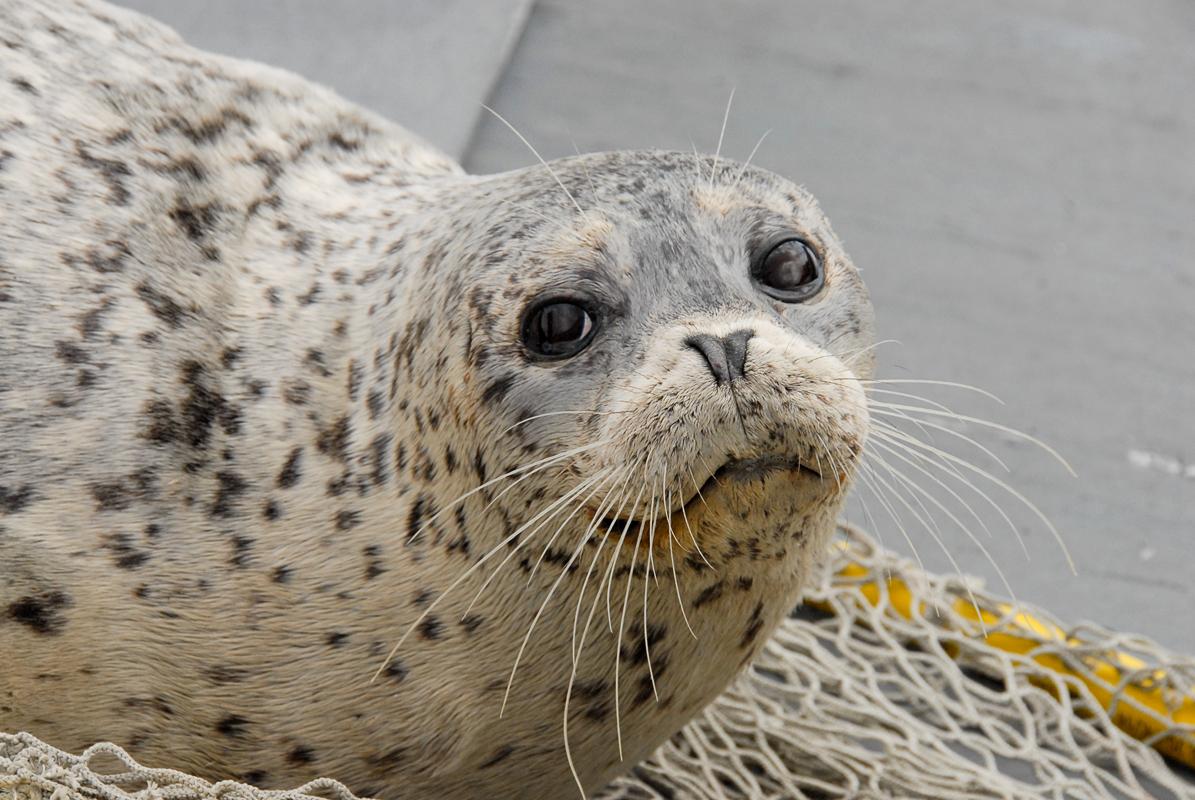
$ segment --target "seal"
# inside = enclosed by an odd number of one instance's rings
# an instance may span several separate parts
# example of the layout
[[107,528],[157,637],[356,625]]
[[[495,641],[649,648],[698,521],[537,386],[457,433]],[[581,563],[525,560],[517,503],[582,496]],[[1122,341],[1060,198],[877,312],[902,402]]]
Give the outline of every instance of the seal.
[[327,774],[362,794],[400,797],[552,797],[595,790],[643,758],[720,693],[788,612],[830,534],[869,428],[862,381],[871,374],[872,313],[862,281],[811,196],[778,175],[724,159],[669,152],[595,153],[497,175],[473,177],[409,133],[293,75],[197,51],[151,20],[102,3],[66,0],[0,6],[0,604],[0,729],[25,729],[63,749],[114,740],[144,763],[277,788]]

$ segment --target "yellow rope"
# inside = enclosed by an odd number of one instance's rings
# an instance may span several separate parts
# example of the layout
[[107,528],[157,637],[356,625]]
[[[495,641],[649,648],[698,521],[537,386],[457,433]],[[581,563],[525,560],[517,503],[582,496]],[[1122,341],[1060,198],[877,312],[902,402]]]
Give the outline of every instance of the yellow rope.
[[[1064,659],[1053,652],[1034,653],[1044,645],[1059,644],[1075,649],[1087,643],[1070,637],[1059,627],[1023,612],[1014,613],[1011,605],[999,604],[993,609],[982,609],[983,626],[1000,626],[1000,630],[970,634],[984,639],[988,645],[1001,650],[1031,657],[1035,662],[1057,673],[1074,678],[1085,684],[1113,721],[1122,731],[1150,745],[1164,755],[1195,768],[1195,744],[1190,740],[1173,734],[1174,727],[1183,726],[1195,731],[1195,686],[1181,694],[1168,687],[1164,672],[1156,670],[1133,676],[1149,666],[1143,661],[1126,652],[1106,651],[1099,657],[1077,652]],[[894,610],[906,619],[912,619],[913,594],[901,578],[889,578],[882,588],[863,564],[851,562],[835,574],[834,583],[840,586],[848,584],[860,590],[869,603],[877,606],[885,593]],[[953,610],[965,619],[975,621],[979,618],[970,599],[959,597],[953,601]],[[817,604],[823,611],[834,611],[827,604]],[[1087,672],[1075,668],[1074,662],[1081,663]],[[838,542],[839,547],[849,549],[848,543]],[[1054,686],[1043,686],[1052,693]],[[921,604],[919,616],[926,610]],[[957,654],[946,648],[953,658]]]

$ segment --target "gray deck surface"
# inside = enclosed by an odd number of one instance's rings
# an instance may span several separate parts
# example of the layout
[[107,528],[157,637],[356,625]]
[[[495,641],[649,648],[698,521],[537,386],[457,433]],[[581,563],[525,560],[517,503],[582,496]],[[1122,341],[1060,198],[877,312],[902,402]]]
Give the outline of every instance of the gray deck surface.
[[[958,409],[1018,427],[1055,445],[1078,470],[1077,480],[1041,453],[999,433],[982,440],[1014,468],[1010,480],[1055,521],[1080,566],[1073,578],[1046,530],[1027,513],[1014,513],[1033,558],[1027,563],[995,515],[984,514],[996,535],[988,545],[1019,597],[1050,608],[1065,620],[1087,619],[1149,635],[1178,650],[1195,651],[1195,86],[1195,5],[1183,0],[1023,0],[965,5],[945,0],[698,2],[691,0],[540,0],[490,102],[550,158],[588,150],[651,147],[714,150],[729,90],[737,88],[722,152],[740,160],[769,128],[755,161],[806,185],[820,199],[872,289],[881,337],[901,340],[881,347],[882,376],[946,379],[976,384],[1003,397],[1005,406],[947,390],[926,392]],[[351,3],[125,0],[175,26],[197,46],[288,66],[394,118],[465,160],[472,171],[497,171],[533,164],[531,154],[499,123],[484,116],[468,151],[462,147],[522,22],[525,0]],[[963,569],[998,582],[979,549],[942,518],[943,534]],[[909,519],[910,534],[930,569],[951,569],[928,536]],[[868,499],[885,543],[909,552],[894,524]],[[936,442],[958,454],[974,455],[938,435]]]
[[533,0],[296,0],[113,0],[119,4],[147,14],[175,28],[190,44],[210,51],[258,61],[285,68],[332,87],[342,95],[403,124],[459,159],[485,101],[522,29]]
[[[737,87],[722,152],[741,160],[769,128],[755,161],[806,185],[820,200],[871,288],[881,337],[901,340],[880,348],[882,376],[947,379],[975,384],[1000,395],[1006,406],[946,390],[926,393],[958,409],[1017,427],[1051,442],[1076,467],[1077,480],[1047,457],[1001,434],[981,438],[1014,469],[1010,480],[1052,518],[1075,555],[1081,575],[1072,578],[1047,530],[1027,513],[1014,514],[1033,558],[1029,563],[994,514],[985,514],[996,538],[987,544],[1020,598],[1044,605],[1066,620],[1091,619],[1111,627],[1145,633],[1178,650],[1195,652],[1195,203],[1195,7],[1179,0],[1122,4],[1111,0],[1021,0],[983,3],[778,0],[743,2],[539,0],[513,60],[490,102],[549,159],[589,150],[648,147],[714,150],[728,93]],[[499,171],[535,162],[502,124],[484,116],[465,165],[473,172]],[[996,578],[979,550],[940,515],[945,540],[965,571]],[[907,518],[912,538],[930,569],[951,570],[929,537]],[[908,553],[898,529],[869,498],[885,543]],[[970,453],[939,434],[936,441],[959,455]]]

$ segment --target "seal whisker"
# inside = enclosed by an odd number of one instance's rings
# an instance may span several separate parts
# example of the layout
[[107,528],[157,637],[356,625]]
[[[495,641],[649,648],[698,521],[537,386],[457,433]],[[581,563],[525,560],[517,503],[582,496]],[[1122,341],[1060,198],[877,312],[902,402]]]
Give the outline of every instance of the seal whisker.
[[[925,515],[929,522],[933,525],[935,531],[939,536],[944,535],[942,530],[938,523],[936,518],[923,503],[918,495],[912,494],[911,496],[913,500]],[[869,451],[869,457],[875,457]],[[875,441],[874,444],[878,445],[879,441]],[[877,440],[880,436],[877,434]],[[981,525],[983,524],[981,520]]]
[[959,466],[993,483],[1014,497],[1043,522],[1050,531],[1063,553],[1073,574],[1078,574],[1069,550],[1057,529],[1045,514],[1033,503],[1020,492],[1004,481],[987,471],[965,460],[944,451],[934,449],[939,457]]
[[958,470],[955,466],[941,457],[942,450],[919,440],[905,432],[887,425],[875,431],[878,438],[902,449],[909,455],[923,463],[941,470],[951,476],[983,498],[1006,522],[1020,543],[1022,551],[1029,557],[1028,551],[1019,531],[1002,507]]
[[716,176],[716,170],[722,146],[735,91],[735,87],[732,87],[727,102],[715,153],[711,166],[711,171],[709,183],[709,188],[713,188]]
[[[508,486],[505,487],[486,504],[483,508],[483,512],[487,510],[491,507],[500,499],[513,489],[520,483],[535,474],[559,462],[563,458],[557,457],[552,457],[540,462],[541,466],[521,476]],[[574,455],[580,452],[584,452],[608,444],[608,441],[602,441],[574,449],[562,455]]]
[[620,762],[624,758],[620,712],[620,675],[621,653],[628,603],[635,576],[635,568],[639,547],[642,541],[644,526],[640,525],[636,537],[635,543],[631,551],[631,559],[627,576],[623,607],[621,612],[617,635],[615,641],[614,655],[615,663],[614,688],[615,724],[619,758]]
[[[642,485],[632,506],[631,511],[626,520],[615,549],[615,555],[611,560],[607,571],[609,576],[613,575],[619,557],[633,518],[638,509],[639,501],[643,494],[646,485]],[[608,631],[613,634],[613,627],[611,603],[611,594],[612,580],[608,580],[606,584],[606,602]],[[642,525],[638,529],[642,531]]]
[[916,384],[937,385],[962,389],[978,393],[1003,405],[1004,401],[994,394],[981,388],[965,383],[950,381],[926,379],[858,379],[863,385],[888,384]]
[[1055,449],[1036,437],[1014,428],[979,418],[950,412],[944,412],[913,405],[875,402],[877,406],[884,409],[901,410],[916,414],[925,414],[933,416],[941,416],[975,424],[997,430],[1029,442],[1037,446],[1053,457],[1059,463],[1073,476],[1077,476],[1072,466]]
[[[682,505],[681,510],[683,519],[695,549],[698,554],[707,567],[716,572],[716,570],[706,557],[699,545],[688,519],[686,508]],[[688,473],[694,486],[697,495],[704,506],[708,509],[708,505],[693,474],[691,469],[688,469]]]
[[583,415],[606,416],[628,413],[631,413],[630,410],[613,410],[609,411],[587,410],[566,410],[543,413],[535,415],[522,419],[499,432],[499,436],[504,435],[515,428],[535,420],[551,416],[570,415]]
[[[574,660],[580,656],[577,647],[577,629],[581,607],[589,580],[616,523],[612,520],[607,526],[601,540],[598,545],[582,583],[575,610],[572,629],[571,646]],[[615,514],[620,514],[628,498],[622,493],[634,470],[626,467],[623,480],[617,490],[617,495],[613,491],[595,514],[591,526],[587,531],[587,537],[599,526],[606,510],[613,505],[613,501],[616,496],[620,497],[618,509]],[[599,580],[596,590],[600,597],[603,580]]]
[[694,158],[694,164],[696,176],[698,181],[702,181],[705,180],[703,173],[702,175],[701,158],[698,149],[694,141],[691,138],[690,142],[692,151]]
[[[834,476],[835,482],[840,493],[843,489],[842,478],[840,475],[840,467],[834,461],[831,449],[828,443],[819,431],[815,435],[830,464]],[[822,473],[819,456],[815,450],[815,457],[818,461],[819,467],[818,472]]]
[[[678,608],[686,627],[695,640],[698,638],[689,620],[685,610],[680,588],[674,553],[674,542],[677,538],[672,528],[671,517],[670,515],[667,520],[669,531],[669,536],[668,541],[670,562],[678,604]],[[684,508],[682,504],[682,516],[684,516]]]
[[883,389],[865,385],[865,390],[871,400],[873,394],[882,394],[912,399],[927,403],[937,409],[945,411],[952,410],[944,404],[922,396],[911,393],[894,390]]
[[[944,513],[953,522],[959,527],[973,544],[978,547],[991,565],[1010,596],[1014,605],[1018,605],[1017,597],[1002,569],[979,538],[944,504],[921,486],[898,470],[882,458],[873,455],[878,464],[882,466],[895,478],[903,483],[911,490],[921,495]],[[972,600],[982,630],[983,626],[982,616],[972,594]],[[950,562],[958,568],[952,557]]]
[[597,198],[598,192],[587,164],[585,160],[583,159],[576,142],[570,136],[570,143],[572,144],[574,152],[580,161],[589,188],[594,197]]
[[[586,537],[581,537],[568,561],[562,568],[559,575],[552,584],[544,599],[530,623],[515,658],[503,697],[499,715],[501,717],[504,713],[518,668],[529,641],[537,623],[563,580],[570,574],[569,569],[583,551],[586,544]],[[609,478],[611,474],[607,473],[604,477]]]
[[457,505],[470,497],[503,480],[522,473],[528,473],[519,478],[512,487],[527,477],[557,462],[574,455],[608,444],[607,440],[577,447],[569,450],[514,469],[488,480],[451,501],[425,520],[421,524],[414,532],[408,534],[407,541],[412,541],[430,524]]
[[[647,561],[648,569],[643,581],[644,588],[643,597],[643,618],[642,622],[644,642],[644,651],[647,663],[648,673],[655,701],[659,703],[659,698],[650,651],[649,639],[650,639],[648,623],[648,608],[649,590],[651,583],[649,576],[653,569],[653,541],[656,524],[656,518],[654,514],[649,532],[647,547],[648,557]],[[661,488],[664,483],[664,473],[661,473]]]
[[[535,526],[532,530],[527,532],[527,536],[520,537],[519,541],[513,548],[509,548],[507,554],[503,559],[486,578],[482,585],[477,591],[470,603],[465,608],[465,612],[461,614],[461,619],[464,619],[482,597],[482,594],[490,584],[510,561],[523,547],[527,543],[532,541],[536,533],[537,533],[555,517],[567,507],[569,501],[574,500],[585,490],[591,487],[606,475],[600,472],[595,476],[589,478],[568,491],[564,496],[553,502],[549,508],[556,506],[562,506],[547,516],[539,525]],[[578,506],[564,520],[557,529],[557,533],[564,529],[564,526],[569,524],[569,520],[577,513]],[[527,585],[531,587],[531,582],[534,577],[534,572],[531,578],[527,578]],[[591,498],[596,493],[597,489],[594,489],[589,495]],[[556,541],[556,537],[552,536],[552,542]],[[538,518],[543,512],[537,515]]]
[[[934,541],[950,563],[959,579],[960,583],[964,584],[970,601],[975,611],[982,631],[986,637],[986,630],[978,604],[972,590],[965,580],[960,567],[942,538],[936,532],[934,527],[912,507],[901,492],[888,483],[876,470],[872,469],[871,473],[875,479],[888,488],[894,498],[904,506],[923,527],[927,533]],[[895,476],[896,475],[887,464],[873,455],[877,462]],[[956,520],[944,506],[939,505],[946,514]],[[913,485],[908,485],[909,488],[920,488]],[[999,574],[999,569],[997,565],[993,565]],[[966,527],[958,523],[965,531]],[[933,500],[931,495],[929,499]]]
[[903,521],[878,484],[873,478],[874,471],[866,461],[860,464],[858,476],[862,485],[867,487],[872,492],[873,496],[896,525],[906,543],[908,544],[920,569],[924,570],[923,562],[917,548],[904,525]]
[[[913,460],[908,456],[919,456],[928,461],[928,457],[918,453],[908,445],[877,434],[874,444],[923,474],[950,494],[959,504],[963,506],[982,528],[990,539],[993,535],[986,523],[963,497],[947,484],[920,464]],[[1022,538],[1006,515],[1002,515],[1012,528],[1028,561],[1029,555]],[[905,450],[908,455],[900,451]]]
[[[877,416],[899,416],[918,426],[924,432],[928,428],[942,432],[964,441],[981,451],[1007,472],[1012,472],[1008,465],[992,451],[981,443],[973,438],[945,426],[926,420],[919,420],[903,412],[896,414],[884,414],[888,410],[885,403],[876,402],[873,409]],[[877,421],[873,421],[873,424],[882,424]]]
[[772,129],[767,129],[760,137],[750,152],[747,159],[740,168],[733,186],[737,187],[741,181],[746,171],[750,165],[759,148],[772,131]]
[[[573,510],[560,525],[546,544],[530,573],[527,582],[528,587],[532,582],[538,570],[550,549],[565,527],[594,495],[607,485],[607,480],[603,480],[596,484],[586,497],[577,502]],[[613,477],[617,474],[611,469],[604,472],[605,479]]]
[[475,572],[505,545],[517,539],[522,532],[549,509],[545,509],[522,525],[483,555],[470,568],[454,579],[444,591],[438,595],[408,627],[400,637],[371,678],[371,683],[375,681],[390,662],[409,636],[452,591]]
[[545,168],[561,189],[581,214],[586,217],[586,213],[548,163],[522,134],[508,121],[500,114],[489,106],[483,103],[482,107],[492,114],[510,130],[533,154]]
[[[569,708],[582,653],[596,611],[602,595],[602,583],[607,582],[612,573],[608,571],[596,588],[577,648],[571,667],[570,675],[567,685],[563,710],[563,736],[567,763],[571,774],[584,798],[585,795],[584,786],[580,778],[572,755],[569,737]],[[618,551],[621,546],[621,539],[611,558],[612,565],[617,560]],[[609,526],[603,542],[609,537],[611,528]],[[581,600],[577,602],[579,608]],[[624,527],[623,536],[626,531]],[[595,553],[595,563],[597,557]]]

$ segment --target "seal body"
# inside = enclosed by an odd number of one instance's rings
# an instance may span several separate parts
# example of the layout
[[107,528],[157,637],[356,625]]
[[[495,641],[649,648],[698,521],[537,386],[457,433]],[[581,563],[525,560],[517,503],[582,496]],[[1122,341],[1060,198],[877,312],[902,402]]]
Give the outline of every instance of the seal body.
[[[0,729],[23,729],[68,750],[114,740],[145,764],[279,788],[330,775],[359,793],[406,797],[559,796],[576,783],[589,792],[646,756],[722,690],[797,600],[803,578],[827,541],[868,428],[861,380],[870,374],[871,311],[861,282],[811,197],[784,179],[721,159],[660,152],[594,154],[495,176],[471,176],[407,132],[287,73],[194,51],[157,23],[105,4],[74,2],[0,5],[0,569]],[[758,290],[754,251],[788,231],[816,250],[826,285],[815,298],[788,304]],[[527,351],[528,321],[545,298],[581,303],[593,313],[592,341],[572,358],[542,359]]]

